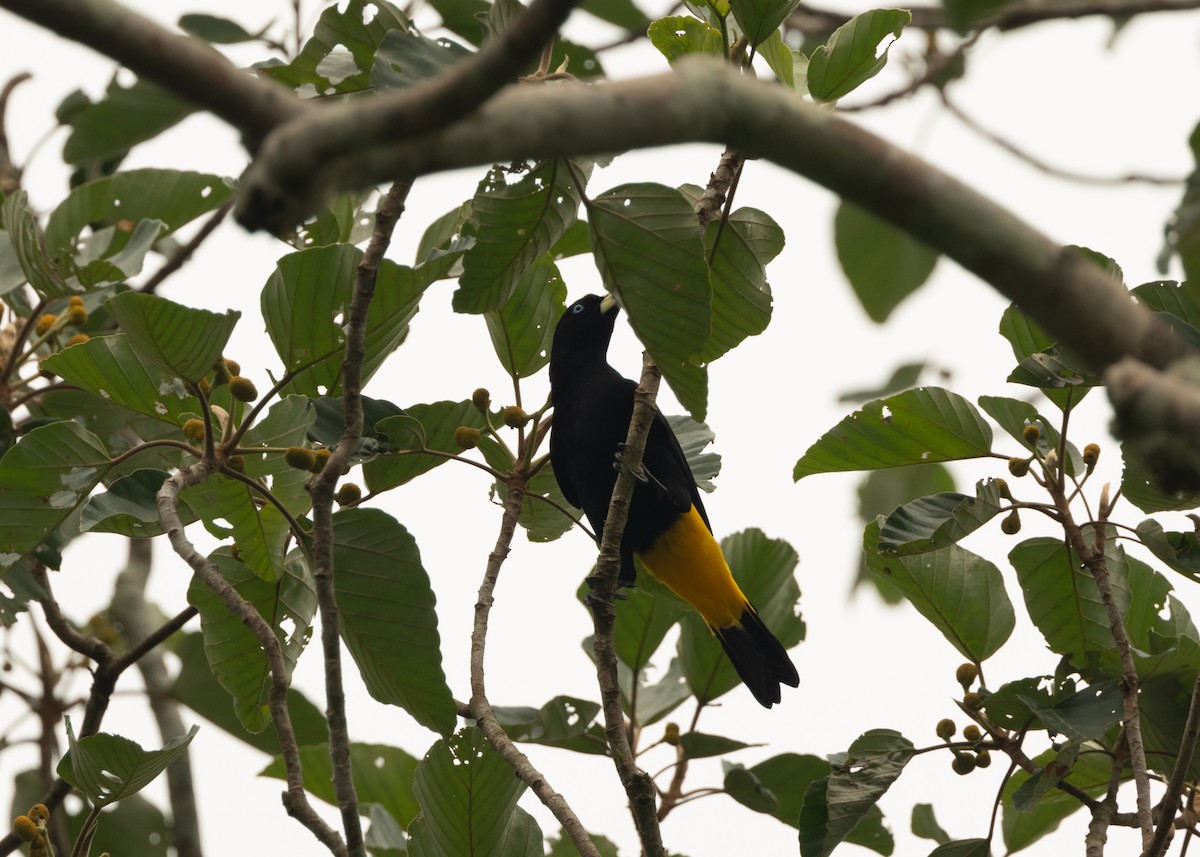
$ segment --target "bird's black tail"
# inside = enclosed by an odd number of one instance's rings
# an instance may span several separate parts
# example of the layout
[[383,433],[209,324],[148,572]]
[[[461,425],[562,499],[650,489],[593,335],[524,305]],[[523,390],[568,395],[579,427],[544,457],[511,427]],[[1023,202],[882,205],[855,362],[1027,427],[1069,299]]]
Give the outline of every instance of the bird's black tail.
[[780,684],[796,687],[799,682],[798,673],[783,646],[762,621],[754,607],[748,602],[738,625],[722,628],[713,627],[712,630],[732,663],[739,677],[762,706],[769,708],[781,699]]

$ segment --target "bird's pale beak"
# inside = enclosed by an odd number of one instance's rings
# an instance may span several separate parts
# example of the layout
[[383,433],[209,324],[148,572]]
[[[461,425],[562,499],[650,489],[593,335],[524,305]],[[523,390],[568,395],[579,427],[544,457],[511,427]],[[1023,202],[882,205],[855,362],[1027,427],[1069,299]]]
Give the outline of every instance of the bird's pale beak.
[[611,293],[606,293],[602,299],[600,305],[600,309],[602,313],[606,314],[617,308],[617,303],[615,298]]

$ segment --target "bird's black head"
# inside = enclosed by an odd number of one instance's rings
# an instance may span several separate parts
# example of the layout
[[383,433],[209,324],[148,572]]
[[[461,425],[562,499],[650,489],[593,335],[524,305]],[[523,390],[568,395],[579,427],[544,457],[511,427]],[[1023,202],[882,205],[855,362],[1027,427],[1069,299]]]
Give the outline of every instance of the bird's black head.
[[570,305],[562,315],[555,330],[551,353],[550,371],[552,383],[577,369],[606,363],[606,352],[613,332],[618,311],[615,300],[610,296],[586,295]]

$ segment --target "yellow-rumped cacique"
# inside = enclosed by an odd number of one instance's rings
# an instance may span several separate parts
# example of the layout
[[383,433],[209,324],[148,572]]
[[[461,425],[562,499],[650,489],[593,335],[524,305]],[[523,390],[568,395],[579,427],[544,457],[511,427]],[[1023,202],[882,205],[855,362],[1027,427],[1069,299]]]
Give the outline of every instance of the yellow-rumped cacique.
[[[798,674],[784,648],[737,585],[716,541],[686,457],[666,418],[656,409],[645,446],[642,477],[636,484],[621,545],[620,583],[630,586],[635,580],[634,557],[655,577],[698,611],[718,640],[741,679],[761,705],[768,708],[781,700],[780,685],[798,686]],[[612,296],[587,295],[569,306],[559,321],[553,340],[550,365],[551,394],[554,410],[550,442],[552,467],[564,496],[572,504],[583,509],[598,538],[602,534],[617,474],[615,464],[632,416],[636,383],[620,375],[606,359],[618,311]]]

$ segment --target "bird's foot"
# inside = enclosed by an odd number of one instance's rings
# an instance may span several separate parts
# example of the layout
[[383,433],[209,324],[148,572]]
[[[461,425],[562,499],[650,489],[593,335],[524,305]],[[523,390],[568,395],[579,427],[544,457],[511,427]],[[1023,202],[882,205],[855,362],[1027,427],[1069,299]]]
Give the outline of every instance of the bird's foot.
[[644,462],[635,470],[627,466],[624,458],[627,451],[627,443],[620,442],[614,455],[614,469],[619,470],[624,469],[629,471],[637,481],[643,484],[654,486],[660,493],[666,493],[666,489],[662,482],[658,479],[644,466]]

